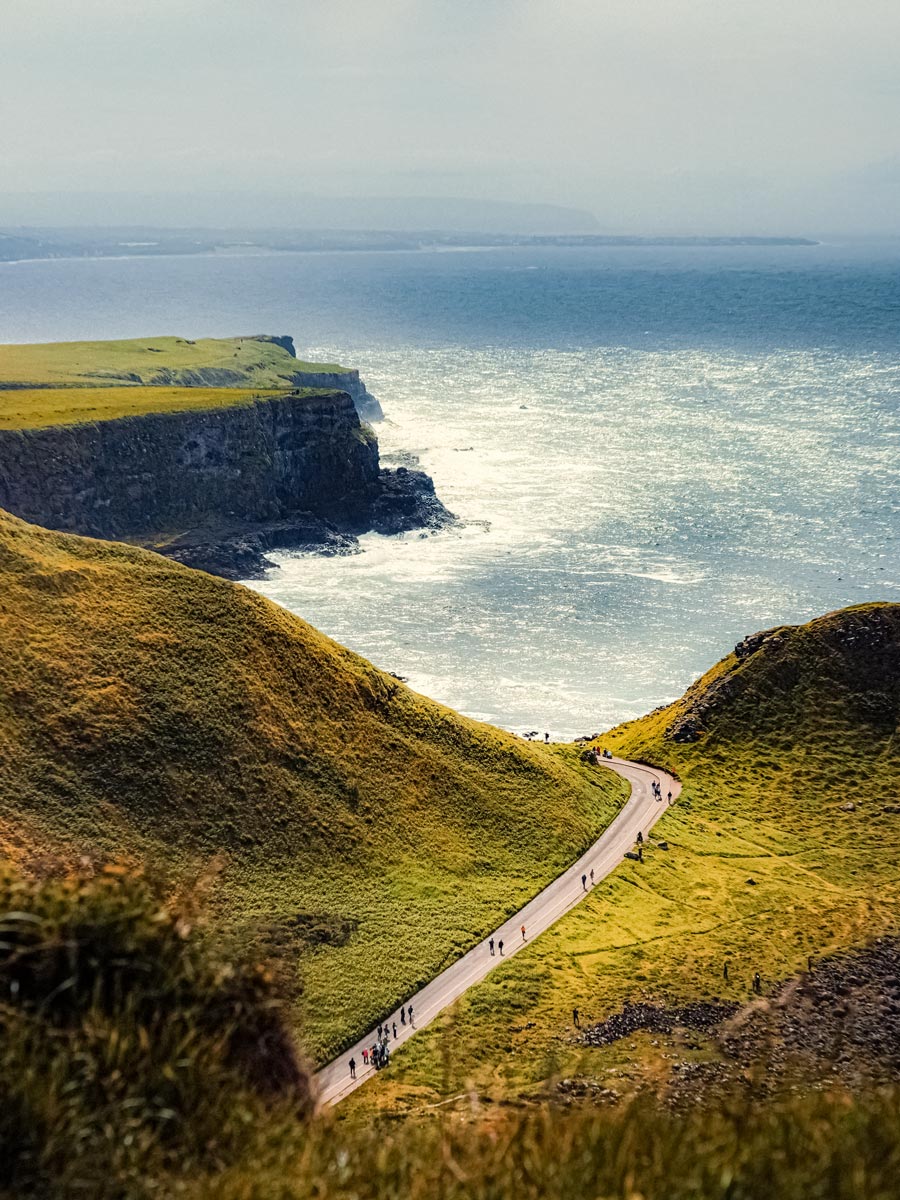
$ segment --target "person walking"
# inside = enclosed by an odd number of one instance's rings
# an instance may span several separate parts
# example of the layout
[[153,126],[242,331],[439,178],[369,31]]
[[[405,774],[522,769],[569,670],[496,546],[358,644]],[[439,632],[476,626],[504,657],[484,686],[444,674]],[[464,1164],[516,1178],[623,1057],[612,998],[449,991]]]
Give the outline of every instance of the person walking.
[[756,994],[761,994],[761,977],[758,971],[754,974],[753,983],[753,989]]
[[414,1026],[413,1006],[411,1002],[408,1006],[408,1010],[409,1022],[410,1026]]
[[397,1038],[397,1025],[395,1020],[392,1024],[393,1036],[394,1040],[398,1039]]
[[402,1025],[406,1025],[406,1011],[405,1006],[401,1006],[400,1015]]
[[594,870],[595,869],[591,868],[590,873],[590,883],[593,888],[594,885]]
[[545,745],[549,743],[549,732],[545,732],[544,737],[545,741]]
[[368,1066],[369,1058],[369,1052],[367,1048],[363,1048],[361,1052],[364,1066]]
[[670,789],[667,794],[667,800],[670,805],[672,801],[672,793]]
[[577,1007],[573,1009],[573,1023],[576,1028],[580,1028],[579,1010]]
[[521,932],[523,943],[526,939],[526,928],[524,924],[521,927]]
[[356,1080],[356,1063],[355,1058],[351,1057],[349,1063],[350,1076],[352,1080]]
[[725,961],[723,967],[723,977],[725,982],[728,982],[729,976],[729,966],[727,961]]
[[583,873],[582,880],[583,890],[587,892],[587,875]]
[[498,943],[498,947],[500,956],[503,956],[504,943],[501,938]]
[[489,946],[490,955],[495,957],[495,942],[493,937],[491,937],[488,944]]
[[382,1036],[382,1025],[380,1022],[377,1028],[377,1038],[380,1043]]

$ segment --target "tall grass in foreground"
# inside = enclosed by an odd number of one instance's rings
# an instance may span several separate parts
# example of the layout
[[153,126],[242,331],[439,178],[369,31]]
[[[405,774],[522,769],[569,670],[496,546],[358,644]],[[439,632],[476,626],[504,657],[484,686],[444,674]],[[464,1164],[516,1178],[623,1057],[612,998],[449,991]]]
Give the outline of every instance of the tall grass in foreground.
[[367,1123],[332,1112],[310,1116],[306,1077],[296,1061],[266,969],[251,961],[232,961],[191,927],[190,904],[164,905],[147,885],[114,871],[92,879],[31,880],[0,874],[0,1195],[4,1200],[327,1200],[331,1198],[539,1200],[615,1197],[630,1200],[811,1200],[874,1200],[897,1195],[900,1170],[900,1090],[873,1090],[861,1096],[809,1088],[774,1099],[754,1098],[749,1085],[726,1101],[678,1112],[646,1097],[614,1107],[568,1108],[542,1102],[515,1109],[485,1104],[469,1093],[412,1111],[403,1123],[381,1117]]
[[8,1196],[86,1196],[92,1199],[160,1193],[152,1182],[170,1174],[223,1168],[246,1144],[248,1130],[265,1123],[269,1107],[277,1103],[302,1112],[307,1104],[306,1076],[299,1068],[265,969],[256,963],[229,963],[192,930],[185,913],[163,906],[143,882],[111,873],[92,879],[31,881],[12,874],[0,875],[0,1186]]
[[900,1094],[894,1092],[853,1100],[845,1095],[812,1093],[757,1107],[745,1098],[717,1111],[696,1110],[680,1115],[651,1103],[636,1103],[630,1107],[565,1111],[548,1107],[537,1111],[415,1121],[353,1128],[330,1119],[312,1126],[301,1149],[288,1143],[269,1165],[241,1166],[187,1189],[190,1200],[321,1200],[355,1197],[359,1200],[601,1200],[877,1200],[897,1196],[900,1188]]

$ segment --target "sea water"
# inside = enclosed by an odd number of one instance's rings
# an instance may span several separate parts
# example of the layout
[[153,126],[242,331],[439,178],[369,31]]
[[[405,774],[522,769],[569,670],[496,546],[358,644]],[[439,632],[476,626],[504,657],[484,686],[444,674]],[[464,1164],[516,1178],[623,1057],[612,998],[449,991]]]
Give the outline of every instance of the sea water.
[[377,436],[389,462],[420,462],[461,525],[431,536],[363,537],[361,554],[330,559],[281,554],[269,580],[252,585],[424,693],[467,713],[514,729],[570,738],[640,714],[673,697],[746,633],[860,601],[900,598],[900,245],[834,242],[811,247],[520,249],[458,253],[324,254],[34,262],[0,267],[0,341],[176,334],[189,336],[260,332],[293,333],[301,356],[357,366],[387,412]]

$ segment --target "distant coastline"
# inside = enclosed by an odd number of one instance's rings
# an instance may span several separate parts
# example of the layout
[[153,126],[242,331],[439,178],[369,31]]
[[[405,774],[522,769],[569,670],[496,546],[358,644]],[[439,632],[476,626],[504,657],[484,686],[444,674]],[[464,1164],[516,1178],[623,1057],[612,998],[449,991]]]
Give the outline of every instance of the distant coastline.
[[676,248],[813,246],[821,244],[815,239],[792,236],[649,236],[593,234],[482,234],[433,231],[399,232],[390,231],[276,230],[216,230],[137,228],[96,229],[28,228],[0,231],[0,264],[54,259],[163,257],[168,256],[260,255],[285,253],[348,252],[422,252],[478,250],[496,248],[523,248],[671,247]]

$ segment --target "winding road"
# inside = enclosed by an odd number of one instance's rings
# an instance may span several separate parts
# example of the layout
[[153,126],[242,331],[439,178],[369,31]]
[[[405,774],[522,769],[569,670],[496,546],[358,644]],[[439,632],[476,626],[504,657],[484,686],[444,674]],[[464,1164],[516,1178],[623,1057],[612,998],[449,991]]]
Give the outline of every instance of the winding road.
[[[396,1021],[398,1038],[389,1040],[392,1053],[433,1020],[475,984],[551,926],[589,894],[591,885],[582,886],[582,876],[594,871],[594,886],[612,872],[634,845],[639,831],[645,835],[666,809],[669,792],[675,801],[682,787],[674,778],[659,770],[613,757],[602,764],[631,782],[631,794],[624,807],[592,846],[568,869],[491,934],[406,1001],[413,1005],[414,1025],[401,1023],[398,1012],[390,1014],[388,1020]],[[315,1075],[319,1106],[335,1105],[376,1073],[373,1067],[363,1065],[362,1050],[376,1043],[376,1030],[371,1031]],[[504,954],[491,954],[487,943],[492,936],[496,944],[504,941]],[[652,786],[654,779],[661,784],[662,801],[655,799]],[[356,1062],[356,1077],[351,1079],[349,1063],[352,1057]],[[522,939],[521,928],[524,924],[527,941]]]

